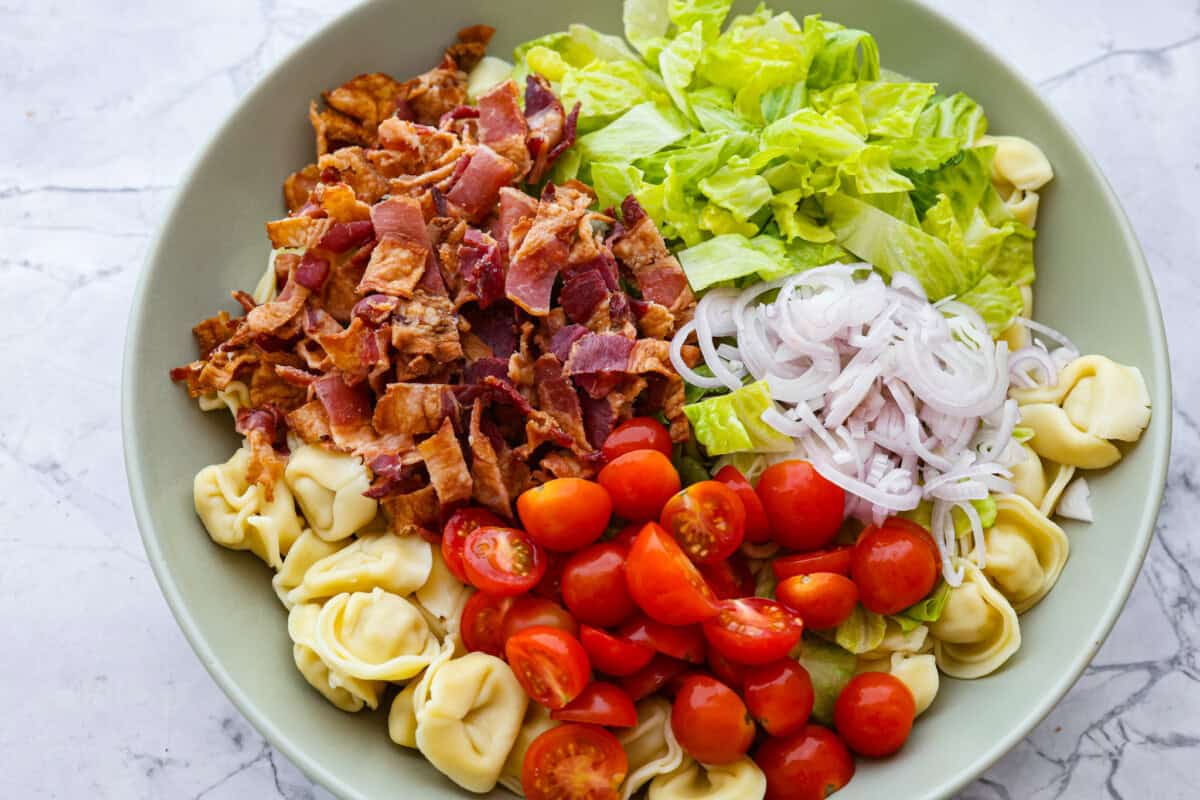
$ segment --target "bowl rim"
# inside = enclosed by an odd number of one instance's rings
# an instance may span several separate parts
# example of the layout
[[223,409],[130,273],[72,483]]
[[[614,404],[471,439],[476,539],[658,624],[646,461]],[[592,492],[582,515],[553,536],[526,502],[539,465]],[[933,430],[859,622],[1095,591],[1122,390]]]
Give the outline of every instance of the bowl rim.
[[[1030,733],[1049,714],[1081,676],[1107,638],[1127,602],[1151,544],[1164,493],[1171,452],[1173,412],[1172,385],[1164,319],[1150,270],[1133,227],[1106,176],[1070,124],[1011,62],[964,25],[920,0],[899,0],[939,20],[972,47],[992,57],[1001,67],[1001,79],[1026,89],[1037,106],[1082,155],[1086,170],[1099,180],[1105,202],[1129,250],[1141,301],[1152,312],[1149,336],[1154,380],[1152,390],[1159,401],[1153,413],[1161,418],[1153,439],[1144,444],[1159,456],[1151,463],[1148,490],[1138,527],[1136,547],[1093,630],[1092,645],[1076,654],[1069,668],[1058,676],[1020,724],[1000,736],[964,769],[930,789],[929,797],[948,797],[979,777]],[[369,800],[296,746],[229,675],[188,610],[177,584],[172,580],[151,521],[150,503],[141,475],[143,468],[135,406],[135,351],[144,326],[149,276],[164,254],[166,232],[174,227],[180,212],[180,200],[239,112],[256,101],[275,76],[289,69],[311,43],[386,0],[360,0],[298,41],[274,66],[266,70],[213,131],[177,182],[138,274],[131,300],[122,360],[121,411],[123,460],[135,519],[152,570],[172,614],[201,663],[232,703],[271,745],[288,757],[307,777],[339,797]]]

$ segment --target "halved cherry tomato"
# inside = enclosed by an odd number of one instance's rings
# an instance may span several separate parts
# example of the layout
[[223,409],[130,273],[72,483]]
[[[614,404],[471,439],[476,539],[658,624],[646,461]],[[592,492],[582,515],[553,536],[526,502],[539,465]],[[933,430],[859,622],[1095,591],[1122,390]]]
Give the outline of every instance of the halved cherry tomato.
[[557,628],[540,626],[525,629],[508,639],[505,645],[505,654],[515,676],[525,691],[532,699],[553,710],[561,708],[577,697],[589,682],[590,666],[586,652],[576,637]]
[[577,621],[568,611],[558,604],[548,599],[531,595],[516,597],[504,619],[503,632],[505,640],[525,629],[538,626],[555,627],[577,637],[579,628]]
[[807,722],[812,710],[814,701],[814,688],[808,672],[802,665],[791,659],[783,659],[773,663],[750,668],[746,671],[743,695],[749,711],[770,735],[783,736],[800,730]]
[[545,574],[547,565],[543,550],[520,530],[500,527],[483,527],[475,530],[468,536],[464,546],[463,563],[468,581],[478,589],[492,594],[512,596],[526,592],[533,588]]
[[799,641],[803,630],[803,623],[796,615],[776,602],[765,598],[754,597],[721,601],[718,616],[704,623],[703,630],[708,642],[719,652],[732,661],[744,664],[764,664],[786,657]]
[[737,552],[728,558],[714,564],[706,564],[698,565],[699,571],[719,599],[728,599],[751,596],[755,593],[755,580],[745,560]]
[[668,625],[652,619],[644,615],[639,615],[620,628],[619,635],[630,641],[647,645],[662,654],[693,663],[704,663],[706,659],[706,644],[701,627],[697,625],[677,626]]
[[465,648],[469,651],[483,652],[503,658],[505,641],[504,624],[508,612],[513,604],[513,598],[493,595],[482,592],[475,592],[465,603],[461,617],[461,634]]
[[634,521],[657,519],[663,507],[670,498],[680,490],[681,484],[679,474],[666,456],[655,450],[638,450],[621,455],[609,463],[600,471],[597,480],[609,493],[615,513],[622,518]]
[[771,563],[777,580],[782,581],[792,576],[823,572],[833,573],[850,576],[853,546],[843,546],[824,550],[778,557]]
[[612,502],[603,486],[591,481],[569,477],[554,479],[523,492],[517,499],[518,514],[526,532],[532,540],[549,550],[564,552],[572,552],[595,542],[606,529],[612,513]]
[[741,501],[733,490],[720,482],[709,480],[693,484],[672,497],[662,510],[660,524],[669,531],[684,551],[696,563],[716,563],[731,555],[743,543],[745,532],[745,512]]
[[833,539],[842,523],[845,498],[843,490],[820,475],[808,461],[790,460],[771,465],[763,473],[756,488],[771,527],[772,539],[783,547],[804,551],[824,547]]
[[657,653],[646,666],[634,673],[625,677],[621,680],[620,685],[632,699],[636,702],[664,687],[672,678],[687,670],[689,665],[685,662]]
[[911,692],[902,681],[889,673],[867,672],[853,677],[841,692],[834,704],[834,722],[839,733],[849,748],[859,754],[874,757],[881,757],[893,754],[903,746],[911,730],[915,714],[915,702]]
[[562,708],[551,712],[551,719],[566,722],[589,723],[610,727],[632,727],[637,725],[637,713],[633,702],[623,689],[611,683],[593,681],[570,703]]
[[796,733],[783,737],[771,737],[758,748],[754,759],[767,778],[766,800],[823,800],[846,785],[852,779],[855,769],[854,760],[844,743],[831,731],[820,726],[809,724]]
[[605,461],[610,462],[626,453],[638,450],[657,450],[669,458],[672,454],[672,442],[669,433],[665,427],[655,419],[647,417],[636,417],[619,424],[603,443],[602,454]]
[[630,594],[637,605],[651,617],[661,622],[676,625],[692,624],[714,617],[719,609],[715,595],[696,568],[668,533],[655,522],[646,524],[635,540],[626,564],[626,577]]
[[777,585],[776,596],[780,602],[797,613],[809,630],[820,630],[836,627],[851,616],[858,602],[859,594],[856,584],[847,577],[834,573],[817,572],[788,578]]
[[755,735],[755,726],[742,699],[729,687],[712,677],[703,675],[696,675],[687,679],[677,692],[672,708],[671,722],[673,731],[679,743],[687,753],[697,760],[707,764],[721,764],[730,763],[742,757],[749,749]]
[[532,590],[533,594],[561,603],[562,599],[562,573],[569,556],[568,554],[545,551],[547,566],[546,570],[542,578]]
[[734,491],[743,502],[746,521],[745,540],[754,543],[764,543],[770,540],[770,526],[762,502],[747,478],[734,465],[730,464],[725,466],[714,475],[714,479],[724,484]]
[[730,687],[740,691],[744,685],[746,672],[750,667],[729,660],[713,647],[709,645],[706,652],[708,666],[716,677]]
[[855,545],[852,556],[852,577],[857,585],[861,602],[870,611],[881,614],[896,614],[921,600],[932,590],[937,580],[939,561],[936,548],[929,533],[914,523],[898,518],[890,518],[880,527],[872,526],[863,531]]
[[580,627],[579,638],[587,653],[592,667],[599,672],[618,677],[632,675],[650,663],[655,655],[654,649],[648,645],[633,642],[585,624]]
[[599,627],[609,627],[617,625],[631,616],[636,608],[629,592],[625,574],[627,549],[611,541],[592,545],[572,555],[564,566],[562,577],[562,590],[564,602],[579,621]]
[[501,527],[506,524],[495,514],[485,509],[477,507],[465,507],[457,510],[452,514],[443,529],[441,544],[441,552],[448,568],[459,581],[465,583],[469,583],[463,564],[463,554],[466,537],[478,527]]
[[615,800],[620,796],[618,790],[628,771],[628,759],[620,743],[612,733],[596,725],[569,723],[549,729],[534,739],[526,752],[522,768],[521,785],[527,800]]

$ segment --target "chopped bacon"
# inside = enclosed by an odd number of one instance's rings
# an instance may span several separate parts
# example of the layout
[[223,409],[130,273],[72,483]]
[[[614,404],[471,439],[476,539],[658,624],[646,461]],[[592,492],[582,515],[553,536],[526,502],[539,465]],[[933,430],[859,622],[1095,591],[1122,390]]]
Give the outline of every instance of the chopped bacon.
[[550,301],[555,279],[559,270],[566,262],[570,248],[570,241],[580,220],[593,200],[591,192],[580,185],[567,185],[556,188],[550,184],[539,203],[537,214],[519,248],[512,255],[505,286],[507,297],[534,316],[545,316],[550,310]]
[[552,154],[565,137],[567,119],[561,103],[544,77],[532,73],[527,76],[525,96],[525,113],[529,131],[527,147],[533,162],[528,178],[530,183],[540,183],[552,165],[554,159],[561,150]]
[[369,489],[363,495],[378,500],[389,496],[410,493],[424,487],[428,477],[422,474],[420,457],[414,447],[409,453],[383,453],[368,461],[368,465],[374,475],[374,479]]
[[[462,348],[458,330],[457,317],[448,298],[428,295],[419,291],[412,299],[403,301],[398,305],[394,314],[391,333],[391,345],[402,355],[409,359],[410,366],[409,371],[418,370],[430,360],[437,364],[445,364],[463,357]],[[427,369],[415,374],[426,374]]]
[[335,224],[360,222],[370,220],[370,206],[358,199],[352,186],[341,181],[340,171],[332,167],[327,167],[324,172],[331,173],[330,177],[336,178],[336,182],[332,183],[323,182],[315,188],[312,197],[319,205],[321,210],[325,212],[324,217],[328,217]]
[[371,421],[372,415],[369,391],[364,384],[349,385],[339,373],[331,373],[313,384],[313,390],[325,410],[334,444],[340,449],[350,451],[375,436]]
[[480,384],[489,376],[508,381],[508,360],[492,356],[488,356],[474,361],[467,365],[464,372],[464,380],[469,384]]
[[442,115],[454,108],[467,103],[467,74],[460,69],[453,57],[446,57],[438,66],[409,81],[404,84],[404,98],[416,122],[428,125],[436,125]]
[[588,441],[582,418],[582,412],[578,397],[569,379],[565,376],[561,362],[552,354],[543,354],[535,364],[535,381],[540,408],[556,423],[560,431],[569,437],[572,448],[578,452],[590,453],[592,448]]
[[254,406],[274,405],[285,413],[305,403],[307,393],[305,388],[296,386],[278,373],[279,367],[283,366],[295,368],[300,361],[294,354],[287,352],[268,353],[260,351],[258,361],[251,376],[249,390],[250,402]]
[[405,494],[388,496],[382,500],[385,510],[390,519],[390,529],[401,536],[418,535],[423,532],[437,528],[440,516],[440,508],[434,487],[430,485],[416,491]]
[[510,80],[497,86],[479,98],[479,129],[480,141],[502,156],[512,161],[517,168],[517,179],[527,174],[531,166],[530,154],[526,144],[528,127],[521,108],[519,91],[515,83]]
[[570,357],[573,345],[588,332],[586,326],[575,324],[563,326],[552,335],[549,344],[550,351],[565,363]]
[[[506,187],[500,190],[498,211],[491,224],[490,231],[499,244],[503,263],[507,267],[510,253],[518,249],[528,227],[536,215],[539,201],[529,195],[511,187]],[[519,239],[513,242],[513,233],[523,219],[526,223]]]
[[458,250],[458,265],[465,287],[477,300],[480,308],[486,309],[504,297],[504,276],[498,243],[490,236],[472,227],[466,231]]
[[490,350],[497,357],[507,359],[518,350],[517,330],[513,320],[511,305],[504,303],[502,307],[493,309],[491,313],[486,313],[474,306],[463,311],[471,330]]
[[500,458],[490,437],[483,432],[484,399],[476,399],[471,411],[468,439],[472,455],[471,473],[473,480],[472,496],[480,504],[506,517],[512,517],[512,497],[509,493],[501,471]]
[[601,302],[608,298],[609,291],[603,276],[598,269],[586,269],[574,272],[564,280],[560,296],[560,301],[565,312],[572,321],[578,323],[586,323]]
[[360,293],[371,291],[409,298],[426,268],[431,252],[428,234],[419,203],[411,198],[393,198],[381,202],[372,207],[371,214],[375,232],[380,238],[372,253],[363,278],[358,287]]
[[679,318],[681,312],[688,319],[696,299],[688,286],[686,277],[678,261],[668,250],[661,234],[635,198],[631,195],[622,202],[622,221],[613,231],[610,237],[612,251],[620,262],[632,276],[644,299],[664,306]]
[[462,28],[457,34],[457,41],[446,49],[445,54],[452,59],[463,71],[470,72],[480,62],[486,53],[487,48],[496,30],[490,26],[478,24]]
[[315,164],[311,164],[290,175],[285,181],[283,189],[285,202],[290,212],[296,212],[308,202],[310,194],[319,181],[319,170]]
[[442,420],[455,410],[455,404],[449,388],[443,385],[429,384],[393,383],[387,387],[385,394],[379,398],[374,411],[373,425],[380,434],[406,434],[415,435],[435,432],[440,425]]
[[599,449],[603,444],[616,425],[616,414],[607,397],[594,398],[584,393],[580,398],[584,425],[589,443],[595,448]]
[[477,222],[485,218],[497,203],[501,188],[511,184],[517,175],[518,168],[512,161],[500,155],[485,144],[480,144],[469,157],[465,168],[446,194],[446,200],[470,220]]
[[624,372],[628,370],[630,355],[634,348],[634,341],[618,334],[607,334],[587,333],[578,339],[572,347],[570,357],[566,363],[566,369],[569,374],[574,375],[604,372]]
[[329,421],[322,403],[318,400],[312,400],[288,413],[286,417],[287,427],[306,442],[314,443],[328,440],[332,438]]
[[314,292],[320,292],[330,274],[330,264],[328,259],[321,257],[310,251],[304,254],[294,274],[296,282],[300,285]]
[[436,433],[419,444],[417,448],[427,467],[431,482],[443,507],[450,506],[470,499],[472,492],[473,482],[451,420],[446,418]]
[[443,114],[438,122],[438,129],[443,130],[450,126],[453,122],[460,120],[477,119],[481,116],[479,108],[465,105],[460,105]]
[[316,245],[334,224],[333,220],[326,218],[319,219],[308,216],[294,216],[266,223],[266,229],[273,248],[308,248]]
[[381,294],[371,294],[358,301],[353,308],[352,315],[362,320],[369,325],[376,327],[381,326],[392,314],[400,302],[399,298]]
[[197,343],[201,358],[206,359],[218,346],[232,338],[243,321],[239,320],[232,320],[227,311],[220,311],[217,315],[204,320],[193,327],[192,332]]
[[230,341],[249,338],[254,335],[276,332],[294,318],[302,311],[310,293],[309,289],[300,284],[294,272],[285,287],[274,300],[254,308],[244,318],[245,322]]
[[284,381],[296,387],[305,389],[321,377],[317,375],[295,367],[283,364],[274,366],[275,373]]
[[339,254],[364,244],[373,239],[375,234],[373,226],[370,220],[359,220],[349,222],[335,223],[321,239],[318,246],[322,249],[332,253]]
[[368,327],[361,318],[355,317],[348,328],[338,330],[336,333],[320,334],[316,336],[317,341],[332,360],[333,366],[354,383],[361,381],[378,368],[387,366],[389,362],[387,346],[389,342],[389,331]]
[[357,198],[366,203],[375,203],[389,191],[389,180],[373,162],[371,156],[382,151],[370,151],[356,146],[341,148],[321,156],[318,161],[318,167],[324,169],[332,167],[338,170],[342,180],[351,186]]
[[380,146],[385,150],[376,154],[377,164],[389,178],[421,175],[448,165],[453,165],[465,151],[464,145],[454,133],[392,117],[380,124],[379,132]]
[[594,463],[586,462],[570,451],[564,450],[558,450],[547,454],[541,459],[540,464],[543,469],[556,478],[574,478],[591,479],[595,477],[597,469]]

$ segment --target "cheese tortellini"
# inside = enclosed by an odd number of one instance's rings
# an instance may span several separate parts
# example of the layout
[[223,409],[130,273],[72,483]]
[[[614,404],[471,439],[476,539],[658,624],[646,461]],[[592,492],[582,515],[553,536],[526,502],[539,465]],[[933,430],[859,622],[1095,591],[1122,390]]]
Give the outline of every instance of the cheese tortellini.
[[224,390],[217,390],[200,395],[197,399],[198,404],[201,410],[206,412],[226,408],[236,418],[238,411],[242,408],[251,407],[249,388],[244,382],[235,380],[230,382]]
[[236,550],[249,550],[269,565],[277,569],[282,566],[283,558],[301,533],[302,523],[296,512],[292,494],[283,483],[277,481],[273,487],[273,497],[269,500],[262,485],[248,483],[247,476],[251,458],[248,449],[242,447],[226,463],[205,467],[194,477],[193,494],[195,510],[213,541],[225,547]]
[[968,560],[956,559],[956,564],[964,570],[962,585],[951,589],[940,619],[930,625],[937,665],[943,672],[952,677],[970,679],[982,677],[993,672],[1005,663],[1019,648],[1021,639],[1017,614],[1008,601],[989,581],[980,569]]
[[304,602],[348,592],[363,592],[378,588],[397,595],[407,595],[423,587],[429,578],[433,564],[432,548],[428,542],[418,536],[403,536],[386,532],[361,536],[348,545],[311,565],[304,573],[301,582],[288,594],[288,600],[293,603]]
[[1060,575],[1069,555],[1069,542],[1063,530],[1044,515],[1025,498],[1018,495],[1003,495],[996,498],[997,514],[995,524],[985,532],[985,555],[983,572],[1007,599],[1018,614],[1031,608],[1050,591]]
[[995,146],[995,152],[992,164],[993,184],[1008,209],[1018,221],[1030,227],[1035,227],[1039,201],[1037,191],[1047,184],[1054,176],[1050,162],[1038,146],[1023,137],[985,135],[979,139],[979,146]]
[[303,445],[293,451],[285,467],[284,479],[296,498],[310,527],[323,539],[330,541],[345,539],[366,526],[376,517],[378,502],[362,494],[370,488],[370,480],[361,458],[315,445]]
[[449,637],[443,642],[419,680],[412,680],[394,699],[389,711],[388,726],[389,736],[396,744],[413,749],[417,747],[416,739],[417,713],[428,701],[431,682],[433,677],[440,668],[456,655],[456,644]]
[[520,730],[505,762],[499,781],[501,785],[518,795],[524,795],[521,779],[525,755],[533,741],[543,733],[562,724],[550,718],[550,710],[536,702],[530,702]]
[[883,642],[875,649],[858,657],[856,672],[888,672],[902,681],[913,694],[918,716],[930,706],[939,688],[939,676],[934,656],[929,652],[933,646],[927,625],[919,625],[905,633],[895,621],[889,620]]
[[457,634],[463,608],[472,591],[470,587],[460,582],[449,570],[439,547],[430,547],[432,559],[431,566],[427,579],[420,588],[416,589],[413,600],[424,615],[432,631],[440,638]]
[[272,580],[273,587],[284,606],[290,610],[294,603],[290,598],[291,592],[297,588],[310,568],[319,561],[337,552],[349,544],[349,542],[326,542],[310,530],[305,530],[290,548],[279,570]]
[[627,800],[643,786],[656,777],[676,770],[682,763],[684,756],[683,751],[674,735],[671,724],[671,704],[660,696],[652,696],[637,703],[638,723],[636,727],[622,731],[617,737],[626,753],[628,761],[628,772],[621,790],[621,800]]
[[327,601],[317,616],[314,649],[324,662],[342,673],[367,680],[399,681],[411,678],[431,663],[439,648],[424,618],[414,605],[404,598],[377,588],[369,593],[358,592],[341,594]]
[[648,800],[745,800],[764,797],[766,790],[766,779],[764,773],[750,758],[743,757],[731,763],[719,765],[704,765],[690,758],[685,758],[680,767],[670,773],[656,776],[649,785]]
[[385,684],[381,681],[359,680],[331,667],[314,651],[317,620],[320,612],[320,606],[307,604],[293,607],[288,617],[288,630],[293,643],[293,656],[296,666],[308,683],[316,689],[337,708],[350,712],[357,712],[365,706],[374,709],[378,707],[379,696]]

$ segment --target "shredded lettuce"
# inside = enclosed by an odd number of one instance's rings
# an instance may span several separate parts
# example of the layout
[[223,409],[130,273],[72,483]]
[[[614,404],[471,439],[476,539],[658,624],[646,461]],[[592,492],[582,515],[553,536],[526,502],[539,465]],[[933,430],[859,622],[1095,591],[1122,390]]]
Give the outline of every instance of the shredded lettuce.
[[932,590],[930,594],[917,603],[889,618],[896,622],[904,633],[908,633],[923,624],[935,622],[939,620],[945,608],[950,589],[949,585],[943,581],[939,581],[938,585]]
[[684,411],[691,423],[697,439],[705,448],[710,457],[739,451],[782,452],[790,451],[794,446],[792,440],[764,423],[761,418],[762,413],[773,406],[766,381],[757,381],[738,390],[684,406]]
[[830,726],[833,721],[833,708],[838,695],[854,675],[857,659],[853,654],[836,645],[806,634],[803,640],[802,650],[796,659],[808,672],[813,685],[814,697],[812,717],[817,721]]
[[858,604],[849,617],[836,628],[834,638],[838,645],[849,652],[857,655],[876,649],[883,640],[886,633],[886,620],[883,616],[870,611]]

